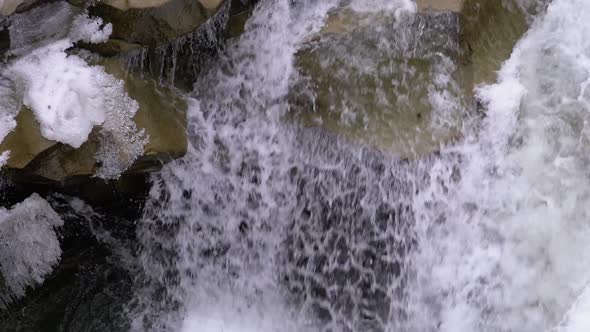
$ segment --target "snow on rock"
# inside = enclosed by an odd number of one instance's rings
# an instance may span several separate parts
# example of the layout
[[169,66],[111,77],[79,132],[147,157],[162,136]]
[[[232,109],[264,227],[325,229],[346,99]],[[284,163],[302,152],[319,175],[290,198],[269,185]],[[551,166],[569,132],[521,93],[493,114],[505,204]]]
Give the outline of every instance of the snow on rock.
[[0,288],[0,298],[7,302],[24,295],[26,287],[40,284],[58,262],[61,255],[61,250],[55,228],[62,226],[64,222],[45,200],[36,194],[34,194],[11,209],[0,208],[0,271],[4,281],[4,287]]
[[[72,41],[65,39],[38,49],[16,61],[8,71],[24,88],[23,103],[33,111],[41,126],[42,135],[48,139],[64,143],[78,149],[86,140],[94,127],[101,125],[101,147],[96,158],[103,165],[98,175],[105,178],[113,178],[129,167],[134,160],[142,154],[145,143],[143,132],[137,130],[133,118],[139,106],[125,91],[123,82],[106,73],[103,67],[89,65],[79,56],[66,54],[65,50],[72,46]],[[90,32],[83,37],[95,38],[97,34]]]
[[113,28],[111,23],[104,25],[102,18],[91,18],[86,15],[79,15],[73,22],[70,34],[70,38],[76,41],[84,41],[90,43],[101,43],[107,41],[112,33]]
[[[32,110],[40,125],[41,133],[45,138],[79,148],[88,138],[94,127],[100,126],[99,134],[101,145],[95,157],[101,166],[96,175],[105,178],[115,178],[132,164],[143,152],[143,148],[147,141],[143,132],[138,130],[133,118],[139,107],[137,103],[126,94],[124,82],[106,73],[103,67],[89,65],[81,56],[66,53],[78,41],[97,43],[107,41],[112,31],[112,24],[105,24],[101,18],[91,18],[86,14],[78,14],[69,4],[49,4],[27,13],[17,15],[13,18],[10,33],[18,41],[12,54],[20,57],[7,67],[5,71],[7,77],[16,84],[18,91],[22,91],[22,103]],[[13,112],[4,111],[0,117],[0,141],[15,127],[14,119],[20,108]],[[32,49],[25,47],[32,43],[36,46]],[[2,96],[2,84],[0,84],[0,105]],[[37,37],[35,43],[30,39]]]
[[0,153],[0,167],[1,167],[7,164],[8,160],[10,157],[10,151],[4,151]]
[[48,139],[61,142],[76,148],[80,147],[87,139],[93,127],[102,124],[105,120],[103,91],[97,82],[105,79],[105,73],[99,68],[90,66],[82,59],[76,56],[68,56],[64,51],[74,45],[70,40],[65,39],[35,50],[30,54],[16,61],[8,70],[24,88],[24,96],[23,103],[32,109],[41,126],[42,135]]

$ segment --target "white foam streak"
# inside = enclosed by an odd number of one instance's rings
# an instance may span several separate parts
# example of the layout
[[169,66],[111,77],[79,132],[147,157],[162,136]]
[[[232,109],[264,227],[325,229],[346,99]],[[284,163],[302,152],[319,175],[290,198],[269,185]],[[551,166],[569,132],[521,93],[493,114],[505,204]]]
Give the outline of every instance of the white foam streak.
[[584,291],[575,302],[570,309],[566,315],[563,322],[558,325],[552,332],[581,332],[590,330],[590,287],[586,287]]
[[[477,93],[488,110],[481,130],[470,135],[463,146],[455,149],[435,166],[430,190],[418,195],[415,209],[421,220],[422,247],[416,261],[425,298],[418,311],[427,311],[445,331],[543,331],[553,326],[584,286],[590,275],[590,245],[587,240],[590,233],[586,206],[590,203],[590,184],[586,175],[588,165],[586,124],[590,115],[584,86],[590,75],[586,60],[590,47],[586,37],[590,31],[590,3],[583,1],[555,1],[550,6],[546,15],[537,21],[502,68],[497,84],[481,87]],[[445,223],[438,225],[431,225],[437,216],[444,217]],[[459,169],[460,181],[453,177],[454,169]],[[457,162],[453,155],[460,152],[461,161]]]

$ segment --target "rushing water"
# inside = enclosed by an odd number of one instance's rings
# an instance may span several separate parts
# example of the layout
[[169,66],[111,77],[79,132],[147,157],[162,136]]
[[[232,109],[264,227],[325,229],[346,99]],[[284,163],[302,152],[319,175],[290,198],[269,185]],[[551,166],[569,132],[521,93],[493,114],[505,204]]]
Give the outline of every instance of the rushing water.
[[[590,2],[583,0],[554,0],[543,14],[539,15],[502,68],[496,84],[478,87],[476,93],[485,109],[485,117],[464,121],[462,142],[442,148],[439,154],[408,162],[317,129],[303,129],[284,119],[289,111],[289,91],[297,74],[294,62],[296,51],[318,30],[338,1],[304,1],[266,0],[257,6],[241,38],[229,44],[212,68],[196,82],[189,112],[190,149],[186,157],[170,164],[152,178],[154,183],[138,233],[142,243],[141,263],[145,274],[137,280],[143,285],[131,307],[134,330],[223,331],[514,331],[520,332],[561,331],[583,332],[589,330],[586,284],[590,281],[588,142],[590,62]],[[353,11],[380,11],[398,21],[412,20],[415,9],[411,1],[358,1],[349,4]],[[469,113],[465,106],[445,99],[435,114],[443,118],[450,111]]]

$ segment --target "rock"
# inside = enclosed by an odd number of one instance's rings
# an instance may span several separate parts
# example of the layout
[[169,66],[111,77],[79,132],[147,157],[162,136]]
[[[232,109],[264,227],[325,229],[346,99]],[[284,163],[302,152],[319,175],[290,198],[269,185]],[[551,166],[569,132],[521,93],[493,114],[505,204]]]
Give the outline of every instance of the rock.
[[0,151],[10,150],[10,157],[6,167],[11,168],[21,169],[28,165],[34,158],[53,147],[58,143],[48,140],[41,135],[39,124],[35,118],[33,112],[24,105],[16,118],[17,126],[12,132],[7,135],[0,145]]
[[470,50],[470,63],[472,67],[475,85],[483,83],[494,83],[496,79],[496,74],[504,61],[508,59],[515,45],[528,29],[528,24],[525,13],[516,0],[503,1],[491,0],[469,0],[464,3],[462,10],[462,36],[463,48]]
[[416,0],[417,7],[420,12],[433,11],[442,11],[461,12],[464,0]]
[[19,12],[24,11],[28,9],[40,0],[3,0],[0,4],[0,16],[9,16],[15,12]]
[[8,16],[15,12],[18,6],[22,3],[26,2],[26,0],[4,0],[0,5],[0,15],[7,16]]
[[153,0],[149,1],[139,0],[112,0],[105,3],[100,3],[90,9],[90,14],[102,17],[106,21],[113,24],[113,33],[110,38],[117,40],[152,48],[164,45],[194,31],[220,8],[222,1],[218,0],[204,0],[200,1],[190,0]]
[[131,8],[146,8],[157,7],[167,3],[172,0],[104,0],[103,3],[121,10],[127,10]]
[[217,54],[219,42],[224,39],[224,32],[226,28],[230,10],[231,0],[222,1],[216,0],[199,2],[194,0],[174,0],[157,8],[137,9],[130,9],[126,11],[121,11],[107,5],[99,5],[90,9],[91,14],[104,17],[106,21],[113,23],[113,33],[110,40],[105,43],[94,45],[84,45],[87,49],[105,56],[119,55],[125,58],[130,70],[138,72],[146,72],[162,81],[175,84],[190,92],[196,78],[206,64]]
[[[186,152],[187,147],[186,126],[186,103],[183,97],[177,91],[158,85],[156,81],[146,75],[140,77],[134,74],[126,73],[116,58],[103,61],[106,72],[124,81],[127,94],[139,103],[139,108],[134,119],[137,127],[144,130],[149,140],[145,146],[143,154],[127,171],[133,173],[149,172],[158,169],[163,163],[183,156]],[[44,178],[56,181],[63,181],[72,177],[84,175],[95,175],[100,165],[96,162],[96,156],[101,144],[101,138],[98,127],[94,128],[88,139],[80,148],[76,149],[64,144],[58,144],[42,139],[38,130],[38,125],[28,124],[28,131],[22,130],[15,134],[11,140],[5,140],[12,144],[5,147],[19,152],[22,148],[18,137],[25,136],[39,139],[46,145],[30,144],[32,152],[25,154],[26,158],[20,157],[24,152],[17,155],[19,159],[12,161],[12,155],[8,167],[23,169],[28,173],[40,176]],[[31,122],[37,123],[33,118]],[[22,126],[19,120],[18,126]]]
[[467,110],[473,110],[473,88],[479,84],[493,81],[502,62],[507,59],[517,41],[527,29],[525,15],[515,2],[488,0],[417,0],[418,13],[414,15],[402,15],[400,19],[382,13],[359,13],[346,8],[334,11],[321,31],[312,37],[297,55],[297,65],[300,70],[300,77],[296,78],[291,98],[294,117],[307,126],[319,126],[343,135],[351,139],[406,158],[414,158],[439,150],[441,146],[460,139],[463,120],[469,115]]
[[244,31],[245,25],[247,21],[251,15],[257,1],[258,0],[232,0],[231,3],[229,16],[227,24],[226,33],[227,38],[234,38],[240,36]]
[[496,78],[496,72],[500,69],[501,65],[510,55],[513,48],[528,28],[527,16],[532,11],[538,10],[538,8],[529,8],[522,6],[520,1],[514,0],[417,0],[418,9],[423,12],[436,11],[447,11],[456,12],[461,20],[461,41],[464,49],[469,50],[475,85],[483,83],[493,83]]
[[[305,126],[318,126],[343,135],[353,140],[397,155],[403,158],[414,158],[440,149],[440,145],[460,138],[461,121],[465,115],[461,112],[469,103],[465,91],[470,84],[464,78],[466,74],[458,64],[464,61],[465,55],[460,47],[458,18],[452,14],[422,14],[397,21],[393,16],[349,15],[344,12],[339,15],[336,23],[331,24],[315,37],[298,53],[297,64],[302,77],[294,88],[292,100],[295,115]],[[443,117],[445,122],[436,122]],[[352,27],[348,22],[356,22]]]
[[108,59],[103,63],[107,72],[125,81],[125,88],[130,97],[139,102],[140,107],[134,119],[139,128],[143,128],[149,137],[149,141],[144,147],[144,154],[131,169],[137,171],[147,171],[153,167],[139,167],[137,165],[154,162],[159,163],[182,157],[186,153],[188,142],[186,134],[187,121],[186,116],[187,105],[185,99],[180,92],[171,87],[161,85],[153,78],[146,74],[140,75],[133,73],[126,72],[118,59]]

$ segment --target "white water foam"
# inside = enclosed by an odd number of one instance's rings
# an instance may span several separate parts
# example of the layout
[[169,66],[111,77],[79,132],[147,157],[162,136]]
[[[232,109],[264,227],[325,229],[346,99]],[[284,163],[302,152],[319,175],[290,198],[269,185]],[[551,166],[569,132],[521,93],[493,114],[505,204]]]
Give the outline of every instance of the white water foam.
[[[186,157],[164,168],[160,176],[156,177],[140,234],[146,250],[142,256],[144,268],[151,281],[144,299],[147,306],[134,323],[134,330],[151,330],[218,331],[246,328],[258,331],[303,331],[282,297],[276,273],[277,265],[275,261],[280,239],[273,234],[283,228],[288,220],[284,215],[284,205],[289,203],[280,197],[282,178],[289,147],[288,136],[278,122],[288,108],[284,100],[288,92],[296,47],[310,34],[320,29],[328,11],[337,1],[322,1],[310,6],[283,0],[270,0],[259,4],[239,41],[229,46],[218,62],[196,87],[196,98],[189,110],[189,134],[191,146]],[[151,296],[153,283],[166,287],[166,298],[156,305]],[[166,302],[177,303],[178,308],[165,306]],[[243,236],[247,228],[252,230],[252,236]],[[175,258],[159,258],[172,252]]]
[[[535,332],[548,330],[557,324],[590,279],[590,226],[587,206],[590,202],[590,185],[588,177],[588,121],[590,117],[590,95],[586,90],[590,77],[590,45],[586,37],[590,32],[590,2],[554,0],[545,15],[537,20],[500,71],[498,84],[479,88],[478,94],[488,110],[480,131],[469,134],[465,144],[447,150],[431,170],[430,187],[415,197],[414,210],[417,216],[420,247],[414,261],[417,277],[412,287],[417,290],[412,301],[414,318],[411,322],[411,331],[504,331]],[[570,325],[577,332],[587,331],[583,325]]]

